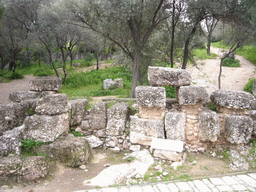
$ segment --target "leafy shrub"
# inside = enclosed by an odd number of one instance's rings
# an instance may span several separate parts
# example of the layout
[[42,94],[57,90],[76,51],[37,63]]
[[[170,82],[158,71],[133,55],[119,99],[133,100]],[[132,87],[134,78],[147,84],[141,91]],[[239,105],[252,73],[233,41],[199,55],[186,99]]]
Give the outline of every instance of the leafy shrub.
[[14,79],[22,79],[25,77],[23,75],[17,72],[10,72],[6,74],[5,73],[4,77],[11,80]]
[[51,70],[49,69],[40,70],[42,69],[37,69],[34,73],[34,74],[32,75],[41,77],[44,76],[49,76],[55,73]]
[[84,136],[81,132],[77,131],[71,131],[72,134],[76,137],[83,137]]
[[240,61],[229,57],[227,59],[226,57],[223,61],[222,66],[231,67],[240,67]]
[[176,98],[176,88],[175,87],[167,86],[163,86],[166,90],[166,97],[169,98]]
[[21,140],[21,143],[22,153],[27,156],[32,156],[34,155],[32,150],[36,147],[42,145],[43,143],[44,142],[40,142],[33,140],[35,139],[29,139],[27,140]]
[[250,78],[246,85],[244,87],[244,91],[249,92],[249,93],[253,94],[253,84],[255,80],[255,78]]
[[237,50],[237,54],[241,55],[242,56],[246,59],[248,60],[255,65],[256,65],[256,46],[246,46],[242,47],[243,48]]

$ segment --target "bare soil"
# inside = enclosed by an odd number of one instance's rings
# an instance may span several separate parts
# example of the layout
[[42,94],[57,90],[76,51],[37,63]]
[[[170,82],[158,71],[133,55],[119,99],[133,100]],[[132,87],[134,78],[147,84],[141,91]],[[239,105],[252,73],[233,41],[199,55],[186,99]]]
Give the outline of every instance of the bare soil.
[[[123,163],[122,158],[124,154],[114,154],[109,151],[97,150],[93,150],[93,158],[86,165],[88,171],[82,170],[78,168],[69,168],[59,164],[56,166],[56,170],[47,180],[34,184],[23,184],[7,186],[1,186],[0,191],[17,192],[46,192],[51,191],[62,192],[66,192],[89,189],[89,186],[83,186],[83,181],[93,178],[105,168],[104,165],[108,164],[115,165],[113,164]],[[177,170],[170,169],[168,162],[161,162],[160,165],[164,168],[162,169],[174,174],[173,177],[179,177],[185,174],[193,178],[196,177],[205,177],[214,175],[225,174],[232,171],[228,166],[229,162],[223,158],[213,157],[211,155],[203,154],[190,154],[190,156],[183,165]],[[191,73],[194,86],[205,86],[209,94],[213,91],[217,89],[220,59],[218,57],[217,59],[211,60],[198,61],[198,68],[191,66],[188,67],[188,71]],[[247,83],[249,78],[255,77],[256,73],[255,66],[251,63],[240,56],[235,57],[241,61],[241,68],[233,68],[223,67],[222,83],[221,84],[223,89],[236,90],[243,90],[244,85]],[[28,85],[30,80],[35,78],[35,77],[27,75],[24,79],[11,81],[10,83],[0,83],[0,104],[11,103],[8,99],[10,93],[16,91],[29,91]],[[220,49],[214,48],[211,50],[219,55],[222,54]],[[95,65],[83,70],[85,71],[90,70],[95,68]],[[105,68],[109,64],[102,64],[101,67]],[[195,165],[191,164],[191,161],[196,161]]]

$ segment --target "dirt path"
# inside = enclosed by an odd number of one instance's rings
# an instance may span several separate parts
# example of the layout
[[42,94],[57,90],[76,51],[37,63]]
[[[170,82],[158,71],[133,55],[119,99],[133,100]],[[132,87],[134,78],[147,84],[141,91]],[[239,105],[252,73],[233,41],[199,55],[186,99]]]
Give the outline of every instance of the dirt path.
[[[233,90],[242,91],[245,85],[248,81],[251,78],[256,76],[256,68],[253,64],[242,57],[243,56],[236,55],[236,59],[240,60],[241,67],[238,68],[222,67],[221,85],[221,89]],[[213,92],[213,91],[218,89],[218,79],[220,67],[220,59],[219,57],[216,59],[211,59],[197,62],[198,64],[197,68],[193,66],[190,66],[186,69],[191,73],[192,77],[193,86],[200,86],[205,87],[209,95]],[[211,48],[212,52],[218,55],[222,55],[224,53],[218,48]]]
[[12,103],[9,99],[9,94],[13,92],[20,91],[29,91],[29,84],[30,80],[32,80],[36,78],[35,76],[30,75],[26,75],[23,79],[13,80],[11,82],[7,83],[0,83],[0,104],[5,104]]

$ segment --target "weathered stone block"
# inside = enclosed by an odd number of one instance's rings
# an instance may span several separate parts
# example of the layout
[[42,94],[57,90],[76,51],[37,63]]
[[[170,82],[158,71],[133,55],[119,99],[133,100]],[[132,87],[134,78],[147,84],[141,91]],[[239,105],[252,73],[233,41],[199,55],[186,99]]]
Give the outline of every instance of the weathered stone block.
[[256,78],[253,84],[253,94],[256,98]]
[[73,126],[80,125],[81,123],[86,109],[85,108],[88,104],[88,100],[86,99],[76,99],[78,100],[73,100],[69,101],[70,106],[71,110],[71,114],[70,125]]
[[184,87],[180,87],[179,92],[179,104],[182,105],[194,105],[198,103],[206,103],[208,100],[208,94],[205,88],[201,87],[183,86]]
[[31,80],[29,84],[30,91],[57,91],[61,89],[62,85],[61,80],[57,78],[49,77],[39,77],[34,80]]
[[138,117],[134,116],[130,116],[131,120],[130,125],[130,142],[133,144],[138,144],[148,146],[150,146],[153,138],[164,138],[164,122],[161,120],[155,120],[139,119]]
[[217,113],[212,111],[204,111],[200,113],[199,114],[199,124],[200,132],[199,136],[201,141],[207,141],[216,142],[220,133],[219,117]]
[[0,156],[6,156],[10,153],[14,153],[16,155],[20,155],[21,153],[21,133],[23,132],[24,128],[23,124],[22,126],[16,128],[10,131],[8,131],[4,132],[2,136],[0,136]]
[[123,79],[121,78],[117,79],[114,80],[115,86],[117,88],[123,88]]
[[251,118],[246,116],[227,116],[225,119],[225,136],[227,140],[228,141],[233,144],[244,144],[248,142],[251,137],[253,129],[253,122]]
[[151,145],[151,149],[156,149],[169,151],[178,152],[182,152],[183,150],[184,142],[179,140],[173,140],[157,138],[153,138],[152,141]]
[[62,134],[69,131],[69,118],[68,113],[65,113],[61,115],[52,116],[40,115],[36,115],[30,116],[25,119],[24,124],[25,127],[22,136],[24,139],[28,139],[32,138],[36,140],[36,141],[47,142],[52,142]]
[[28,114],[27,113],[28,109],[28,105],[23,105],[16,103],[12,104],[0,105],[0,133],[5,131],[10,130],[21,125]]
[[154,154],[153,152],[154,157],[159,158],[163,160],[165,160],[177,162],[181,162],[183,159],[182,160],[183,155],[182,153],[170,151],[164,150],[155,149],[157,150],[154,150]]
[[103,89],[106,90],[110,88],[113,88],[115,84],[115,82],[111,79],[105,79],[103,82]]
[[186,70],[182,69],[178,69],[163,67],[155,67],[149,66],[148,69],[148,79],[151,86],[175,86],[177,87],[190,85],[190,84],[192,80],[191,76]]
[[103,145],[103,141],[102,141],[98,138],[93,135],[89,136],[86,137],[86,138],[89,144],[92,149],[95,148],[97,148]]
[[118,103],[116,104],[110,108],[109,108],[107,113],[108,119],[106,131],[106,135],[110,136],[114,136],[123,135],[125,130],[127,119],[128,121],[129,115],[129,105],[126,103]]
[[107,120],[107,103],[101,102],[103,103],[94,103],[90,111],[90,120],[89,120],[91,128],[94,130],[104,129],[106,128]]
[[10,94],[9,95],[9,99],[14,102],[20,102],[24,100],[33,99],[35,99],[41,97],[41,93],[40,92],[28,91],[16,91],[18,92],[14,92]]
[[216,90],[211,94],[210,98],[214,104],[224,107],[228,108],[243,109],[250,109],[251,107],[251,103],[253,100],[254,99],[252,95],[249,93],[242,91],[236,91],[220,90]]
[[185,128],[186,118],[186,114],[182,112],[170,112],[166,114],[165,119],[165,128],[167,139],[176,140],[186,141],[185,140]]
[[37,106],[35,110],[37,114],[44,115],[57,115],[62,114],[68,112],[68,96],[65,94],[55,94],[51,95],[47,95],[38,101]]
[[252,112],[251,110],[249,114],[251,119],[252,119],[253,123],[253,133],[252,134],[256,136],[256,110],[252,110]]
[[45,154],[51,158],[51,159],[56,160],[68,166],[73,167],[77,167],[84,164],[88,161],[89,158],[91,153],[89,144],[86,138],[84,137],[76,137],[72,134],[67,134],[69,135],[59,137],[56,141],[50,144],[46,145],[41,145],[38,149],[37,147],[36,151]]
[[109,137],[107,138],[106,138],[105,142],[105,146],[113,148],[117,146],[118,144],[118,139],[115,137]]
[[38,99],[27,99],[29,100],[25,100],[21,101],[21,105],[27,108],[28,108],[29,112],[28,110],[28,115],[32,115],[30,114],[33,113],[35,114],[35,110],[37,105]]
[[30,156],[32,157],[27,157],[27,158],[23,160],[23,164],[22,166],[21,173],[22,181],[28,183],[36,182],[42,179],[46,178],[49,172],[49,166],[45,157],[41,156]]

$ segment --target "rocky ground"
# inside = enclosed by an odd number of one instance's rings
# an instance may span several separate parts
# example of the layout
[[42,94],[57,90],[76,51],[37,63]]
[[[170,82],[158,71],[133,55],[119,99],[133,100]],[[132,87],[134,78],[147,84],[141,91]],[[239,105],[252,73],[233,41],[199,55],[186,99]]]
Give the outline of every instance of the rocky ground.
[[[39,183],[30,185],[26,184],[3,186],[0,187],[0,191],[8,191],[12,192],[21,191],[28,191],[32,192],[43,191],[72,191],[83,190],[93,188],[89,185],[84,186],[83,181],[91,179],[97,175],[109,165],[127,163],[129,162],[123,159],[125,153],[115,154],[113,152],[100,150],[93,150],[93,156],[88,164],[86,164],[86,169],[74,168],[65,167],[61,165],[56,165],[54,174],[51,174],[47,180]],[[152,182],[163,181],[173,179],[188,179],[201,177],[206,178],[209,176],[218,175],[222,175],[233,171],[229,168],[230,161],[227,156],[227,151],[220,154],[188,154],[187,159],[182,165],[176,169],[170,166],[169,162],[161,161],[156,161],[149,169],[144,178],[139,178],[131,180],[129,184],[134,184],[146,182]],[[217,89],[220,58],[217,59],[211,60],[198,61],[198,67],[188,66],[188,70],[192,75],[194,86],[205,86],[209,94],[213,91]],[[223,67],[222,86],[223,89],[236,90],[243,90],[244,85],[247,83],[249,78],[255,77],[256,73],[255,66],[240,56],[235,56],[241,61],[241,68],[231,68]],[[0,83],[0,104],[5,104],[10,102],[8,99],[9,93],[16,91],[24,91],[28,90],[29,81],[36,77],[30,76],[26,76],[24,79],[11,81],[10,83]],[[215,48],[211,50],[219,55],[222,54],[220,49]]]

